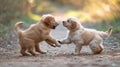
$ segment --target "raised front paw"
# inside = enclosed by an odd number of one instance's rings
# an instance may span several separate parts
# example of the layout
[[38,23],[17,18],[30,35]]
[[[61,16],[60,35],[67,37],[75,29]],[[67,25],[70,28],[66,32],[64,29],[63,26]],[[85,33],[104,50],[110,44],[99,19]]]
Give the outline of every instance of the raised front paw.
[[61,41],[57,41],[61,44],[63,43]]
[[61,47],[61,45],[58,40],[58,44],[57,42],[56,47]]
[[53,47],[56,47],[56,45],[54,44],[49,44]]
[[57,47],[61,47],[61,45],[56,45]]

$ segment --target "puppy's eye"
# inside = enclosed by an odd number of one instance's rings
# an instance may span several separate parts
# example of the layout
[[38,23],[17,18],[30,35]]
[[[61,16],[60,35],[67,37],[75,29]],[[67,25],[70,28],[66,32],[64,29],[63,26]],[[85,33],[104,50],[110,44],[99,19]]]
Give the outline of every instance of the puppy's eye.
[[69,22],[69,20],[66,21]]

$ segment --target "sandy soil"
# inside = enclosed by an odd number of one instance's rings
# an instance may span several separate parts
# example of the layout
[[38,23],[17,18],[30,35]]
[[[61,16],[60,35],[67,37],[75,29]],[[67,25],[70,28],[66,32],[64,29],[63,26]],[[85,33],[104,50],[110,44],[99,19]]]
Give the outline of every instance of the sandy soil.
[[[67,45],[62,45],[62,46],[58,48],[58,47],[55,48],[50,46],[44,42],[41,43],[41,46],[42,50],[46,51],[48,53],[46,54],[39,54],[39,52],[37,56],[24,56],[24,57],[19,53],[19,49],[20,49],[18,44],[13,45],[16,47],[14,49],[0,48],[0,67],[34,67],[32,66],[37,67],[120,67],[120,51],[119,44],[118,42],[114,42],[113,38],[108,39],[110,40],[105,40],[104,44],[105,48],[105,50],[100,54],[95,54],[97,55],[92,54],[91,49],[90,51],[89,47],[84,47],[82,50],[80,55],[76,55],[74,52],[75,46],[73,44]],[[67,29],[62,26],[62,24],[61,24],[54,30],[53,30],[51,34],[56,38],[56,39],[61,40],[61,39],[66,37]],[[114,44],[118,43],[117,44],[117,45]]]

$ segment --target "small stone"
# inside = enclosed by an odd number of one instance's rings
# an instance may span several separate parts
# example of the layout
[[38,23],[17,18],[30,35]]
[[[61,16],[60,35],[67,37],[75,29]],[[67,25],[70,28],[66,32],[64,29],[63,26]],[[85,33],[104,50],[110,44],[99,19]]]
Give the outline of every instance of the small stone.
[[10,43],[13,43],[13,41],[10,41]]
[[71,53],[71,55],[74,55],[74,53]]
[[0,48],[1,52],[3,49],[4,48]]
[[115,45],[116,45],[120,44],[117,42],[112,43]]
[[112,45],[112,43],[109,43],[109,45]]
[[100,58],[103,58],[103,56],[100,56]]
[[113,48],[117,48],[117,46],[113,46]]
[[7,45],[7,47],[10,47],[10,45]]
[[116,67],[116,63],[115,65],[113,62],[112,67]]
[[83,64],[85,65],[87,65],[91,62],[87,61],[84,61]]
[[115,53],[118,55],[120,55],[120,53]]
[[56,52],[53,54],[58,54]]
[[114,48],[111,48],[111,50],[114,50]]
[[63,52],[63,54],[66,54],[66,52]]

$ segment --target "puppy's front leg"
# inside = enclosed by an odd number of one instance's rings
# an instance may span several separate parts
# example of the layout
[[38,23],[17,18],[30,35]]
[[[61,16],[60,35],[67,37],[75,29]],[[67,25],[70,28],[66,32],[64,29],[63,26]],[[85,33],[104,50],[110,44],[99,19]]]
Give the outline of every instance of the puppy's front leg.
[[41,44],[37,43],[35,45],[35,51],[41,53],[41,54],[45,54],[47,52],[42,51],[39,47],[40,45]]
[[58,41],[50,36],[47,36],[47,39],[45,40],[47,40],[54,44],[58,47],[60,47],[61,46]]
[[61,44],[70,44],[71,43],[70,39],[65,39],[61,41],[57,41]]
[[80,54],[81,48],[83,47],[79,44],[76,44],[75,50],[75,54]]
[[56,47],[56,45],[53,45],[55,44],[49,41],[50,40],[45,40],[47,43],[53,47]]

